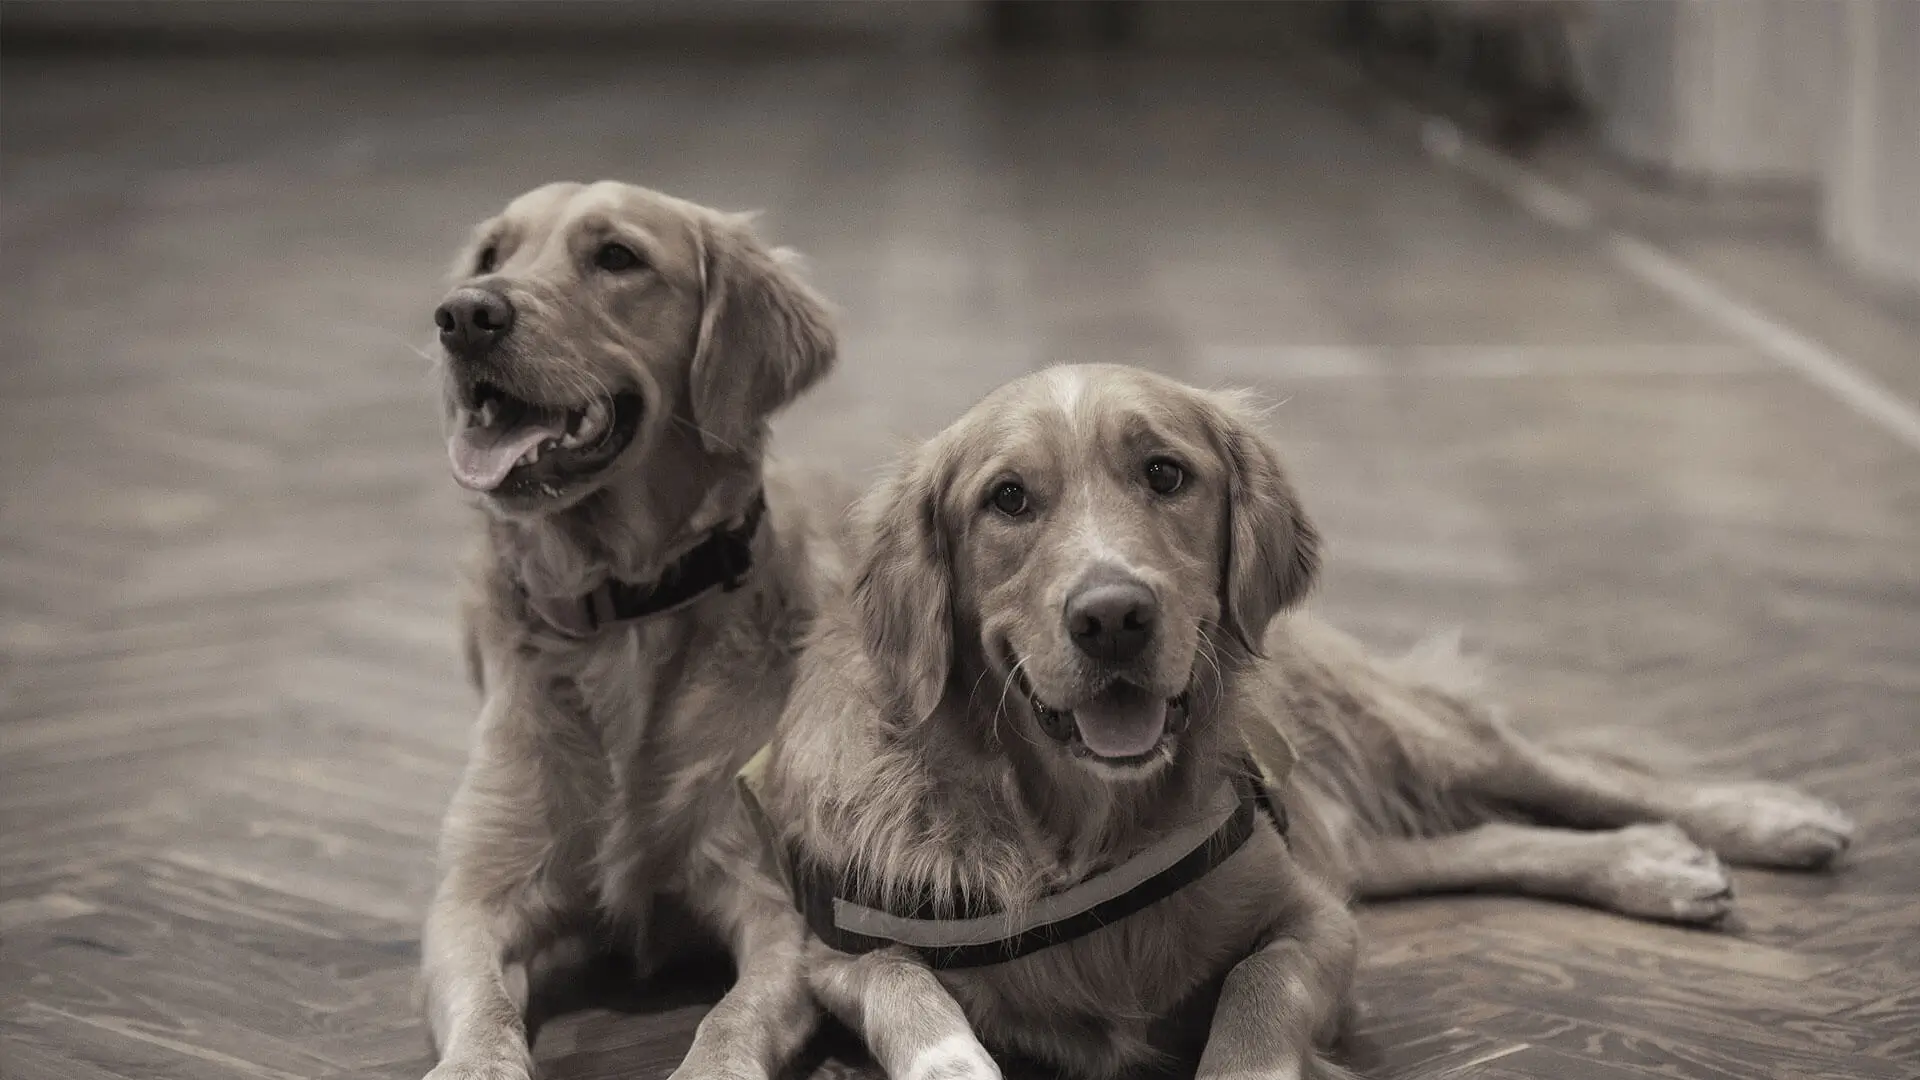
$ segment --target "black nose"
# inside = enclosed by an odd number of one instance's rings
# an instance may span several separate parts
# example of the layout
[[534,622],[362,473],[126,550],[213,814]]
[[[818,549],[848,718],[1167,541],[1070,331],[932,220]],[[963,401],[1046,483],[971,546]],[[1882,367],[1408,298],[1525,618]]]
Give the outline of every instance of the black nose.
[[1108,578],[1083,584],[1067,600],[1065,614],[1068,632],[1076,647],[1090,657],[1106,662],[1127,662],[1139,656],[1152,639],[1158,616],[1158,601],[1144,583],[1128,578]]
[[499,292],[476,287],[463,287],[453,292],[434,314],[442,345],[452,354],[473,360],[482,356],[511,330],[516,313],[509,300]]

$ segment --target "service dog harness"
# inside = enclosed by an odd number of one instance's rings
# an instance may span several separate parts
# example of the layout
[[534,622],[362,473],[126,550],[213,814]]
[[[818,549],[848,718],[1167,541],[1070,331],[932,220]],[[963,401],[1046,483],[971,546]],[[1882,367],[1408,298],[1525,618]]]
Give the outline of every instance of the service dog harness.
[[785,876],[795,902],[814,935],[842,953],[857,954],[903,945],[936,970],[975,967],[1010,961],[1083,936],[1144,909],[1205,876],[1232,856],[1254,834],[1263,816],[1285,840],[1289,823],[1278,795],[1295,759],[1291,744],[1276,728],[1259,723],[1245,750],[1244,763],[1216,794],[1206,817],[1162,837],[1121,864],[1049,894],[1013,913],[971,904],[951,917],[937,917],[930,896],[908,910],[886,910],[846,894],[842,876],[779,838],[760,797],[771,748],[763,748],[737,776],[738,789],[765,846]]

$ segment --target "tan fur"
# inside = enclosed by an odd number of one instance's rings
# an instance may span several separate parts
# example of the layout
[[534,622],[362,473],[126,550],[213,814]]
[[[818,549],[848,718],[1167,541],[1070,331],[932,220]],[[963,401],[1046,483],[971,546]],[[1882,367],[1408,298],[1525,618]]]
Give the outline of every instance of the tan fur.
[[[901,463],[864,503],[855,588],[820,614],[777,737],[768,805],[788,838],[875,902],[930,894],[947,908],[970,896],[1013,909],[1120,860],[1193,814],[1237,762],[1233,752],[1252,725],[1278,725],[1302,754],[1286,799],[1295,826],[1287,843],[1266,829],[1207,877],[1154,907],[1074,941],[996,966],[934,973],[902,949],[850,957],[811,943],[808,975],[822,1003],[863,1034],[891,1076],[979,1077],[997,1072],[985,1048],[1032,1057],[1065,1074],[1096,1078],[1179,1059],[1208,1077],[1324,1077],[1341,1071],[1322,1056],[1343,1025],[1356,942],[1346,897],[1485,886],[1569,898],[1665,919],[1707,920],[1725,912],[1723,870],[1695,841],[1733,857],[1777,865],[1821,865],[1844,847],[1852,827],[1839,812],[1784,787],[1683,783],[1522,740],[1483,703],[1477,675],[1445,640],[1392,664],[1373,660],[1352,640],[1303,616],[1273,618],[1307,589],[1316,565],[1315,532],[1246,403],[1123,367],[1055,368],[1006,385]],[[1042,701],[1071,702],[1091,677],[1063,641],[1062,590],[1106,560],[1153,584],[1164,622],[1131,674],[1169,693],[1191,676],[1191,727],[1162,745],[1160,759],[1124,774],[1085,761],[1045,734],[1009,666],[1017,662]],[[1169,496],[1141,484],[1142,463],[1159,454],[1178,458],[1190,478]],[[994,485],[1011,475],[1028,488],[1032,511],[1012,519],[992,507]],[[1534,816],[1611,831],[1581,833],[1537,826]]]
[[[633,952],[644,970],[689,945],[655,915],[661,901],[680,906],[737,958],[739,981],[701,1025],[680,1077],[770,1076],[799,1048],[816,1016],[798,972],[800,926],[782,891],[758,869],[759,848],[732,795],[731,776],[767,738],[787,693],[797,641],[840,563],[840,501],[818,481],[762,466],[767,417],[828,370],[836,349],[824,306],[733,218],[636,187],[554,184],[526,194],[478,231],[456,277],[505,291],[519,312],[510,344],[488,376],[550,401],[638,391],[646,406],[638,435],[616,461],[590,481],[535,506],[488,504],[479,542],[469,568],[464,610],[470,664],[484,695],[469,762],[443,825],[442,878],[423,932],[423,973],[429,1019],[440,1058],[433,1080],[525,1080],[531,1069],[524,1018],[529,970],[578,943]],[[716,527],[740,518],[753,491],[765,483],[770,509],[755,543],[755,569],[737,592],[711,591],[689,606],[580,640],[555,630],[534,611],[528,597],[572,597],[611,575],[645,581]],[[648,269],[613,279],[590,266],[591,246],[610,233],[642,250]],[[472,274],[476,251],[496,249],[497,269]],[[449,371],[450,414],[458,376]]]

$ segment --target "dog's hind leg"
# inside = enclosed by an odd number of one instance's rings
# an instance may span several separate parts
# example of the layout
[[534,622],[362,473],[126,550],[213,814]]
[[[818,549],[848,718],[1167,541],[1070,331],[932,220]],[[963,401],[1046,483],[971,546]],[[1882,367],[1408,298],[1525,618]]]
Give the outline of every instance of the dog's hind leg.
[[1492,736],[1499,745],[1462,785],[1470,794],[1554,821],[1591,828],[1613,828],[1655,822],[1674,822],[1696,841],[1736,864],[1809,869],[1826,866],[1850,845],[1855,826],[1841,810],[1792,788],[1766,782],[1718,782],[1659,775],[1613,759],[1538,745],[1502,725],[1492,725]]
[[[1360,729],[1388,732],[1390,737],[1373,741],[1404,748],[1407,765],[1395,781],[1464,812],[1409,829],[1396,829],[1393,822],[1374,822],[1377,831],[1419,835],[1472,823],[1518,818],[1591,829],[1619,829],[1638,824],[1676,823],[1695,841],[1734,863],[1785,868],[1821,868],[1849,846],[1855,826],[1839,809],[1792,788],[1772,783],[1713,781],[1659,774],[1626,758],[1545,745],[1520,734],[1482,700],[1474,667],[1459,656],[1456,640],[1442,637],[1383,667],[1390,678],[1369,700],[1375,712]],[[1345,759],[1366,756],[1348,750]]]
[[1422,839],[1386,838],[1361,841],[1352,855],[1356,893],[1363,898],[1378,899],[1443,892],[1492,891],[1574,901],[1633,916],[1691,923],[1715,922],[1733,910],[1732,883],[1715,855],[1693,843],[1677,826],[1640,824],[1599,833],[1493,822],[1454,834]]

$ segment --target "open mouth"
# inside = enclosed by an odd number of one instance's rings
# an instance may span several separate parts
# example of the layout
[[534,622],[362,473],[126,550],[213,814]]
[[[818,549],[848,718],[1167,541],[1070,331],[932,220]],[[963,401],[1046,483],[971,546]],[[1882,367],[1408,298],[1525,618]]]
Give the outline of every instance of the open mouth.
[[1109,766],[1128,767],[1147,765],[1157,759],[1167,741],[1185,731],[1189,722],[1190,690],[1167,699],[1125,681],[1115,681],[1070,710],[1048,705],[1033,688],[1019,664],[1015,663],[1012,671],[1044,734],[1067,747],[1073,755]]
[[470,490],[503,497],[556,496],[568,485],[605,468],[625,449],[637,432],[643,409],[640,395],[630,392],[574,406],[546,404],[524,400],[491,383],[480,381],[466,388],[449,444],[449,456],[455,481]]

